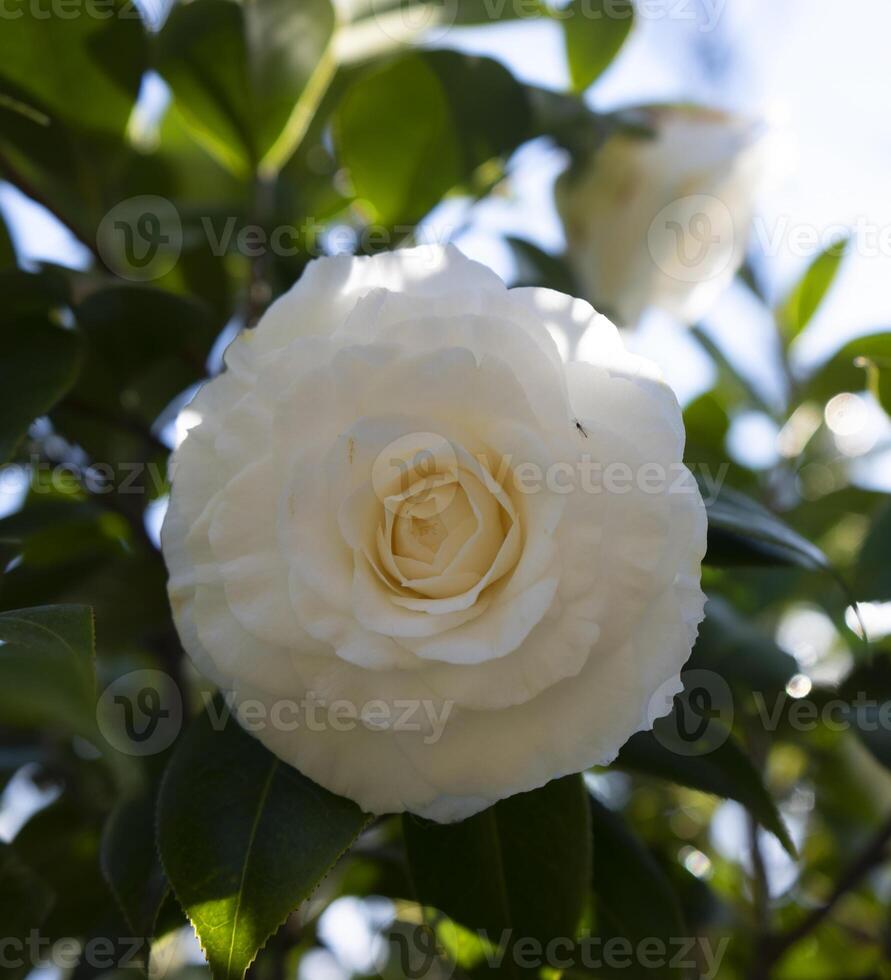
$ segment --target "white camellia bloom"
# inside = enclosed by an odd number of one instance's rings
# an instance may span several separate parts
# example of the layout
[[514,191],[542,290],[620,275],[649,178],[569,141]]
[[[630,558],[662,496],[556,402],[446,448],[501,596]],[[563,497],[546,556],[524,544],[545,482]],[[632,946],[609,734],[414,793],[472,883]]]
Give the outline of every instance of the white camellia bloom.
[[[376,813],[407,810],[444,822],[464,818],[509,795],[613,759],[624,741],[668,710],[703,613],[699,571],[707,534],[704,506],[682,458],[684,431],[678,403],[650,363],[627,353],[614,326],[583,301],[543,289],[507,289],[492,272],[451,248],[426,247],[363,258],[323,258],[308,266],[298,283],[227,350],[225,372],[203,387],[189,408],[200,418],[174,456],[170,504],[162,535],[172,606],[183,643],[199,668],[240,706],[242,724],[278,756],[321,784]],[[598,363],[562,363],[550,332],[583,326],[597,330]]]
[[655,306],[689,324],[699,319],[731,281],[743,261],[765,158],[764,125],[717,110],[687,106],[666,106],[639,110],[645,131],[621,130],[610,136],[585,167],[572,166],[557,179],[554,197],[564,226],[570,263],[590,299],[625,326],[635,326],[646,307]]

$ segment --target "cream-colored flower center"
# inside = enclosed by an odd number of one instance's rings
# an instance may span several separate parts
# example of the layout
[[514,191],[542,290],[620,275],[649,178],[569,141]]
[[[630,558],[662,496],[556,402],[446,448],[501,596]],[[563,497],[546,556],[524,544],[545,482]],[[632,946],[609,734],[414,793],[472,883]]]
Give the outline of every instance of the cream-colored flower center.
[[432,474],[417,466],[406,467],[400,482],[404,488],[383,498],[376,538],[376,553],[370,556],[381,579],[401,598],[451,599],[465,595],[470,605],[482,589],[492,584],[513,567],[519,552],[520,530],[512,501],[483,464],[468,457],[460,463],[454,458]]

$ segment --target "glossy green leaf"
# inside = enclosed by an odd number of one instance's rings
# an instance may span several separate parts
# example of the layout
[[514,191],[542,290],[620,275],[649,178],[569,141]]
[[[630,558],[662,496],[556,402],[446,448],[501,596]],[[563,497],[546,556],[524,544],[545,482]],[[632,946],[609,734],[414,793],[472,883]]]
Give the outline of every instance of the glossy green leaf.
[[[509,153],[528,136],[529,111],[525,93],[506,69],[488,58],[473,58],[447,50],[408,54],[360,76],[345,93],[336,111],[334,131],[338,154],[347,167],[358,198],[370,206],[373,218],[386,225],[409,225],[419,220],[449,191],[470,177],[487,160]],[[399,112],[389,111],[391,105],[399,105]]]
[[175,6],[158,37],[157,68],[173,89],[177,103],[196,136],[227,166],[237,172],[249,172],[259,168],[275,172],[286,162],[302,137],[333,73],[333,59],[329,50],[336,18],[329,0],[245,0],[244,4],[227,0],[196,0]]
[[369,818],[351,802],[326,791],[277,758],[231,720],[216,731],[208,713],[199,718],[180,741],[165,773],[158,799],[158,843],[163,866],[178,899],[196,931],[216,980],[239,980],[264,944],[293,910],[308,897],[364,827]]
[[[556,937],[574,938],[578,933],[590,881],[590,819],[586,792],[580,775],[553,781],[533,792],[515,795],[466,820],[452,824],[439,824],[406,814],[402,821],[411,875],[419,902],[442,912],[459,925],[478,934],[497,947],[508,929],[514,939],[531,938],[544,944]],[[506,975],[512,974],[515,963],[508,949],[503,959]]]
[[623,45],[633,25],[634,17],[634,8],[631,0],[573,0],[565,7],[560,9],[559,14],[563,27],[566,52],[572,88],[576,92],[582,92],[592,84],[610,64]]
[[705,561],[714,565],[782,564],[811,569],[829,570],[830,566],[828,560],[821,550],[791,528],[779,518],[753,499],[729,487],[724,487],[714,499],[706,500],[708,520],[708,549]]
[[160,908],[169,890],[169,885],[160,863],[155,841],[155,796],[146,795],[121,802],[108,817],[103,831],[100,855],[102,873],[128,924],[138,937],[152,937]]
[[34,418],[48,412],[75,382],[81,363],[81,343],[77,333],[58,325],[53,296],[43,291],[49,284],[40,277],[12,271],[5,273],[0,280],[4,295],[4,309],[0,315],[0,389],[4,392],[0,407],[0,463],[5,462],[12,456]]
[[5,7],[0,85],[6,80],[31,95],[43,107],[65,121],[85,129],[123,133],[138,93],[143,73],[147,65],[147,41],[138,6],[127,0],[108,0],[91,15],[86,10],[73,10],[73,16],[51,12],[27,0],[9,0]]
[[[712,729],[703,737],[700,754],[686,754],[674,751],[670,747],[682,721],[673,713],[656,721],[653,732],[640,732],[633,736],[620,751],[616,764],[621,768],[663,779],[738,802],[747,808],[767,830],[774,834],[790,854],[795,855],[795,848],[775,804],[753,764],[733,735],[729,731],[719,732]],[[688,752],[693,743],[686,742]]]
[[95,681],[93,662],[94,638],[92,612],[87,606],[58,605],[15,610],[0,613],[0,704],[0,723],[17,727],[44,727],[82,735],[96,742]]
[[834,282],[848,245],[848,239],[844,239],[828,247],[813,260],[778,312],[778,319],[785,343],[791,343],[809,324]]
[[[593,872],[592,879],[598,934],[606,941],[612,936],[622,937],[635,944],[652,937],[667,943],[671,938],[686,935],[678,900],[669,881],[655,859],[618,813],[610,809],[592,794],[589,801],[591,811],[593,850]],[[653,979],[678,978],[684,975],[682,970],[669,961],[646,971]],[[622,970],[616,970],[616,976],[622,975]]]

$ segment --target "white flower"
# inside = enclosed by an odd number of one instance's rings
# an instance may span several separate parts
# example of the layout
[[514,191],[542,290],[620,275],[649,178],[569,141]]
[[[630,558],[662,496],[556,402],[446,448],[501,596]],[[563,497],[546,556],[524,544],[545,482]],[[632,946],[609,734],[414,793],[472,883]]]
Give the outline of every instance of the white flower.
[[655,306],[690,324],[703,316],[733,277],[743,261],[765,157],[762,125],[723,112],[687,106],[641,109],[646,132],[621,130],[610,137],[585,167],[570,167],[557,181],[554,197],[565,228],[570,263],[590,299],[626,326],[635,326],[646,307]]
[[[242,724],[282,759],[373,813],[408,810],[442,821],[464,818],[509,795],[610,760],[630,735],[654,722],[648,700],[667,680],[674,693],[704,609],[699,580],[707,524],[701,499],[681,461],[684,432],[678,404],[651,364],[625,352],[615,327],[583,301],[544,289],[507,289],[493,273],[451,248],[422,248],[363,258],[325,258],[310,264],[297,284],[227,350],[225,372],[204,387],[189,407],[200,419],[174,456],[171,501],[162,536],[171,601],[182,641],[201,671],[242,706]],[[598,333],[598,363],[563,364],[548,331],[587,325]]]

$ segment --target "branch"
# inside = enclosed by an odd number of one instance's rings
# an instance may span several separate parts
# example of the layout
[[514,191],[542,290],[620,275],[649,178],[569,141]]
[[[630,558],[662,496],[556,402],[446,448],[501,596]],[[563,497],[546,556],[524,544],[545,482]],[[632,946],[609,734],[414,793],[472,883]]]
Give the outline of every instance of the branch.
[[797,926],[782,934],[771,937],[768,943],[768,963],[773,964],[783,956],[790,948],[817,928],[831,913],[839,901],[848,893],[857,887],[868,874],[888,858],[888,846],[891,841],[891,818],[879,830],[861,854],[842,875],[825,903],[813,909]]

